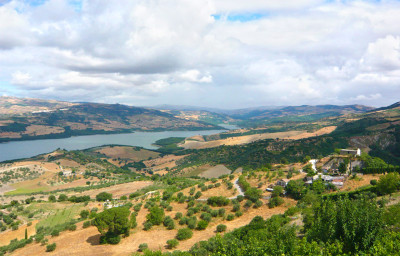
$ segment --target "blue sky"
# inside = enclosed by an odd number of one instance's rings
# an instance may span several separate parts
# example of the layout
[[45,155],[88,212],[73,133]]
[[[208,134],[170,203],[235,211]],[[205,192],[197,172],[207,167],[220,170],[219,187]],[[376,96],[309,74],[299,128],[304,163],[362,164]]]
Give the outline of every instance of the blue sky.
[[384,106],[400,100],[400,2],[395,0],[375,1],[347,1],[305,0],[288,1],[264,0],[198,0],[194,1],[180,0],[93,1],[62,0],[8,1],[0,0],[0,93],[22,97],[55,98],[70,101],[90,101],[136,105],[178,104],[228,108],[237,108],[264,105],[342,104],[361,104],[377,106]]

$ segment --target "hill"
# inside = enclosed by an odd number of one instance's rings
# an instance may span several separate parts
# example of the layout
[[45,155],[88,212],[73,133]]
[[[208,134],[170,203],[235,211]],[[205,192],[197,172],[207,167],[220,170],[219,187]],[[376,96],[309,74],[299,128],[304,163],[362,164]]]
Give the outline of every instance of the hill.
[[[38,100],[7,98],[2,104],[4,109],[17,109],[14,115],[3,115],[0,119],[0,141],[46,138],[59,138],[77,135],[130,132],[135,130],[146,131],[179,130],[191,130],[214,129],[218,126],[199,121],[182,119],[161,111],[137,107],[115,104],[81,103],[67,103],[51,102]],[[4,113],[12,113],[12,111],[4,111]],[[19,105],[25,105],[21,109]]]

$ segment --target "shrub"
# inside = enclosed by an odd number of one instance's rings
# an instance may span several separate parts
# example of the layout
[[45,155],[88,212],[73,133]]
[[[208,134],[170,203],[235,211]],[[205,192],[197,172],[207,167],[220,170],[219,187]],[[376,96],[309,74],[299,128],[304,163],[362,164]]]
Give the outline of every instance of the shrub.
[[234,219],[234,215],[232,214],[228,214],[226,219],[229,221],[233,220]]
[[244,196],[242,195],[238,195],[237,198],[236,198],[238,202],[242,202],[244,200]]
[[263,205],[262,201],[258,200],[257,200],[254,205],[253,207],[256,208],[258,208],[262,206]]
[[68,226],[68,230],[73,231],[75,231],[77,227],[75,224],[71,224]]
[[112,200],[112,194],[110,193],[104,192],[102,192],[96,195],[96,201],[101,201]]
[[237,211],[236,213],[235,211],[235,216],[238,217],[239,217],[243,215],[242,211]]
[[142,252],[146,250],[147,248],[148,250],[148,244],[147,243],[143,243],[139,245],[139,251]]
[[227,227],[227,226],[223,224],[219,224],[216,228],[216,232],[220,232],[218,233],[226,231]]
[[280,205],[284,203],[284,201],[281,197],[277,196],[278,197],[273,197],[270,199],[268,204],[269,208],[273,208]]
[[193,229],[195,229],[197,224],[197,219],[194,215],[193,217],[187,220],[187,222],[188,228]]
[[200,198],[202,195],[203,194],[199,191],[197,192],[196,193],[194,197],[196,199]]
[[235,212],[239,211],[240,209],[240,205],[238,204],[234,204],[233,207],[232,211]]
[[146,231],[151,229],[153,225],[153,224],[149,222],[145,222],[144,224],[144,228],[142,228]]
[[182,218],[183,214],[180,212],[178,212],[176,213],[174,218],[177,220]]
[[225,206],[229,204],[229,199],[225,197],[221,196],[214,196],[207,199],[207,204],[214,206]]
[[89,214],[90,214],[88,210],[82,210],[80,213],[81,218],[84,219],[88,218]]
[[211,214],[207,213],[202,213],[200,217],[201,219],[205,221],[210,222],[212,218]]
[[106,234],[106,237],[107,243],[112,244],[117,244],[121,241],[121,237],[119,235],[115,235],[114,234],[107,236]]
[[189,219],[187,217],[183,217],[179,220],[179,224],[182,225],[186,224],[187,223]]
[[220,208],[219,210],[218,208],[218,216],[223,217],[225,216],[225,209],[224,208]]
[[168,205],[166,209],[168,211],[172,211],[173,209],[174,208],[170,205]]
[[212,217],[217,217],[218,215],[218,210],[212,210],[210,214],[211,214]]
[[56,248],[56,243],[51,243],[53,244],[48,244],[46,247],[46,252],[51,252],[55,250]]
[[168,216],[164,218],[163,225],[169,230],[171,230],[175,228],[175,224],[173,220],[170,216]]
[[192,237],[193,235],[193,233],[191,229],[187,228],[182,228],[184,229],[179,229],[177,234],[176,237],[179,240],[186,240]]
[[251,207],[252,203],[249,199],[247,202],[246,200],[246,204],[245,202],[244,207],[248,208]]
[[255,202],[261,198],[262,192],[260,189],[254,188],[252,188],[254,187],[247,189],[245,193],[245,197],[253,202]]
[[154,225],[160,225],[163,221],[165,215],[164,210],[164,209],[157,206],[155,206],[150,209],[150,213],[146,216],[147,221]]
[[197,225],[197,229],[199,230],[203,230],[207,228],[208,224],[209,223],[205,220],[200,220]]
[[370,181],[370,184],[375,186],[376,185],[378,184],[377,180],[374,179]]
[[59,236],[59,230],[55,230],[57,229],[53,230],[51,233],[51,236],[55,237],[53,236]]
[[83,224],[83,228],[87,228],[91,226],[91,222],[89,221],[85,221]]
[[167,247],[170,249],[176,248],[178,246],[179,242],[177,239],[169,239],[171,240],[167,240]]

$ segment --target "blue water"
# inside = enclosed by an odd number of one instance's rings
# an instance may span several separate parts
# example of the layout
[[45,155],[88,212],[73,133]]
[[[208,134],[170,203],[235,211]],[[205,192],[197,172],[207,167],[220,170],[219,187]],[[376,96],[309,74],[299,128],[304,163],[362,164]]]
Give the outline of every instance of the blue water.
[[[158,148],[152,144],[159,139],[171,137],[189,137],[197,135],[209,135],[223,132],[223,130],[209,130],[207,131],[175,131],[153,132],[138,132],[122,134],[93,135],[85,136],[81,136],[59,139],[31,140],[33,141],[19,141],[0,143],[0,161],[12,160],[16,159],[33,157],[40,154],[52,152],[58,148],[69,150],[80,150],[103,145],[112,144],[136,146],[152,149]],[[228,129],[235,129],[239,127],[228,125],[220,125]]]

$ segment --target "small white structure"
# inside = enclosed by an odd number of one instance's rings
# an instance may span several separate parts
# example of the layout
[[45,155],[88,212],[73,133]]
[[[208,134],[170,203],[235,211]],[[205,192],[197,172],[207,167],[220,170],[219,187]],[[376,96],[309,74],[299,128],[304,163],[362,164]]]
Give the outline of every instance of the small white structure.
[[361,150],[359,147],[357,150],[349,149],[341,149],[340,151],[340,155],[346,155],[361,156]]
[[286,187],[288,183],[290,180],[288,179],[281,179],[282,180],[278,180],[276,183],[277,187],[278,186]]

